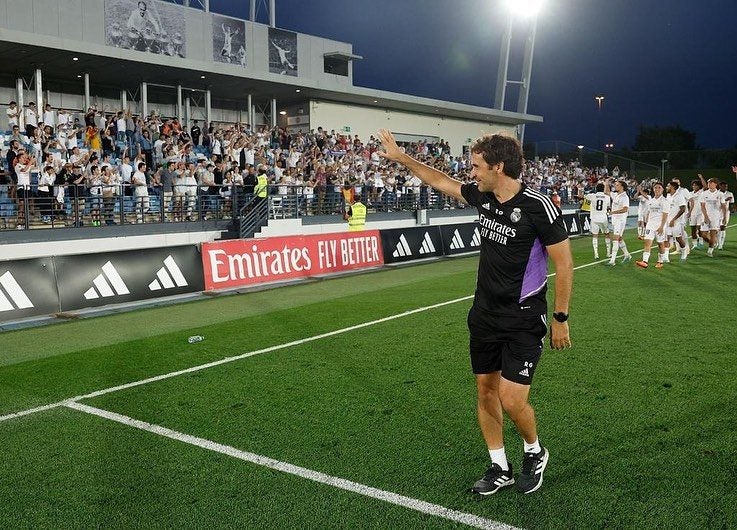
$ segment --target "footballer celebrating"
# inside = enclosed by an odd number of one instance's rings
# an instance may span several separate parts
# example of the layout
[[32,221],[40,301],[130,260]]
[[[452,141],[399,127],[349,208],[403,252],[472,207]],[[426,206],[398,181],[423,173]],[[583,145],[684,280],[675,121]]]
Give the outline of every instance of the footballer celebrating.
[[662,183],[657,182],[652,186],[653,196],[647,200],[647,207],[645,219],[644,242],[643,259],[636,262],[637,267],[647,268],[651,252],[652,242],[656,241],[659,251],[656,268],[662,268],[663,264],[666,238],[665,227],[669,210],[669,202],[663,194],[664,189]]
[[[631,256],[623,239],[624,230],[625,230],[630,203],[626,185],[623,181],[617,180],[614,185],[614,191],[610,193],[611,199],[612,241],[611,255],[608,264],[614,267],[618,251],[621,247],[624,255],[622,264],[631,260]],[[609,184],[607,180],[605,183],[605,192],[609,195]]]
[[476,380],[478,420],[492,464],[471,489],[479,495],[489,495],[515,483],[515,477],[505,452],[503,430],[505,412],[514,423],[524,442],[521,472],[516,480],[519,493],[532,493],[541,487],[550,452],[540,444],[534,410],[528,402],[531,383],[540,358],[547,329],[547,256],[553,260],[556,270],[554,312],[550,330],[552,348],[561,349],[571,346],[567,319],[573,276],[573,264],[567,232],[560,211],[549,198],[527,187],[520,179],[523,163],[521,147],[516,139],[500,135],[487,135],[476,141],[471,148],[472,183],[464,184],[404,153],[388,130],[378,132],[385,150],[380,155],[403,166],[438,191],[477,208],[482,242],[474,301],[468,315],[471,365]]

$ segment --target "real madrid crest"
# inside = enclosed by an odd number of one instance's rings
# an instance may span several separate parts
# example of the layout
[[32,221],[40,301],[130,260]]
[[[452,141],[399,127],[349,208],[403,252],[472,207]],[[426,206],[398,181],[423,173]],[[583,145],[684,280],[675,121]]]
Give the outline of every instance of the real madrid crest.
[[514,223],[518,223],[521,219],[521,210],[518,208],[514,208],[510,215],[510,220]]

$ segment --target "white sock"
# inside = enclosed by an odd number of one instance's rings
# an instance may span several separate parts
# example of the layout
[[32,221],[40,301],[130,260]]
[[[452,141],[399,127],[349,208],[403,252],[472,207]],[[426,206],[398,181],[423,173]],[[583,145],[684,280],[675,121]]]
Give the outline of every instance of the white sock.
[[709,256],[713,255],[714,249],[714,248],[710,246],[707,251],[707,253]]
[[592,244],[594,251],[594,255],[598,260],[598,238],[597,236],[593,236],[592,239]]
[[718,243],[721,248],[724,244],[726,237],[726,231],[720,231],[718,237]]
[[648,250],[648,252],[643,252],[643,260],[646,264],[649,261],[650,255],[651,254]]
[[660,252],[658,254],[658,262],[661,262],[661,264],[664,260],[664,254]]
[[623,252],[625,257],[626,257],[630,256],[625,242],[623,241],[625,240],[620,240],[619,243],[619,247]]
[[504,445],[500,449],[489,449],[489,454],[493,463],[500,465],[501,469],[505,471],[509,470],[509,466],[505,451]]
[[539,443],[539,438],[535,438],[537,439],[531,444],[530,444],[523,440],[524,442],[524,452],[526,453],[530,452],[534,453],[538,453],[541,451],[541,447]]
[[619,246],[615,244],[612,249],[610,260],[610,263],[615,263],[616,257],[618,252]]
[[611,252],[611,247],[612,247],[610,238],[606,238],[605,241],[607,256],[609,256]]

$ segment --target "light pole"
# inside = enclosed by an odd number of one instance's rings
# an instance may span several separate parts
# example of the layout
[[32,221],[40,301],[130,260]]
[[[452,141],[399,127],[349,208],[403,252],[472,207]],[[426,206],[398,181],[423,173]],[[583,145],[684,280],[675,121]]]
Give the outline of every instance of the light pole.
[[582,151],[584,147],[584,145],[577,145],[578,151],[578,161],[580,167],[581,165],[582,155]]
[[668,160],[666,159],[661,159],[661,171],[660,180],[662,184],[665,180],[665,166],[668,162]]
[[601,143],[601,116],[603,107],[603,103],[605,99],[605,95],[599,94],[594,98],[597,103],[597,110],[598,108],[597,117],[597,149],[600,149]]
[[[506,4],[510,13],[510,17],[503,38],[499,66],[495,99],[495,109],[504,110],[507,84],[519,84],[520,88],[517,107],[517,113],[526,114],[529,96],[537,23],[537,16],[545,0],[506,0]],[[508,74],[513,22],[515,16],[530,19],[530,29],[526,43],[522,69],[522,79],[518,81],[512,81],[508,79]],[[525,125],[521,124],[519,128],[519,140],[522,145],[524,141]]]

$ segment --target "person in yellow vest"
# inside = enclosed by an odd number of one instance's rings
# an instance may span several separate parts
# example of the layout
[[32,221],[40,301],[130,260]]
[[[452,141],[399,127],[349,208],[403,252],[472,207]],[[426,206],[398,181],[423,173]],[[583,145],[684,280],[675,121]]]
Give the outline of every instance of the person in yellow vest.
[[259,198],[259,202],[266,199],[268,190],[268,178],[266,174],[266,170],[264,166],[260,165],[258,169],[257,183],[254,189],[254,196]]
[[365,205],[360,201],[360,197],[355,200],[347,212],[348,218],[349,231],[361,231],[365,229],[367,209]]

